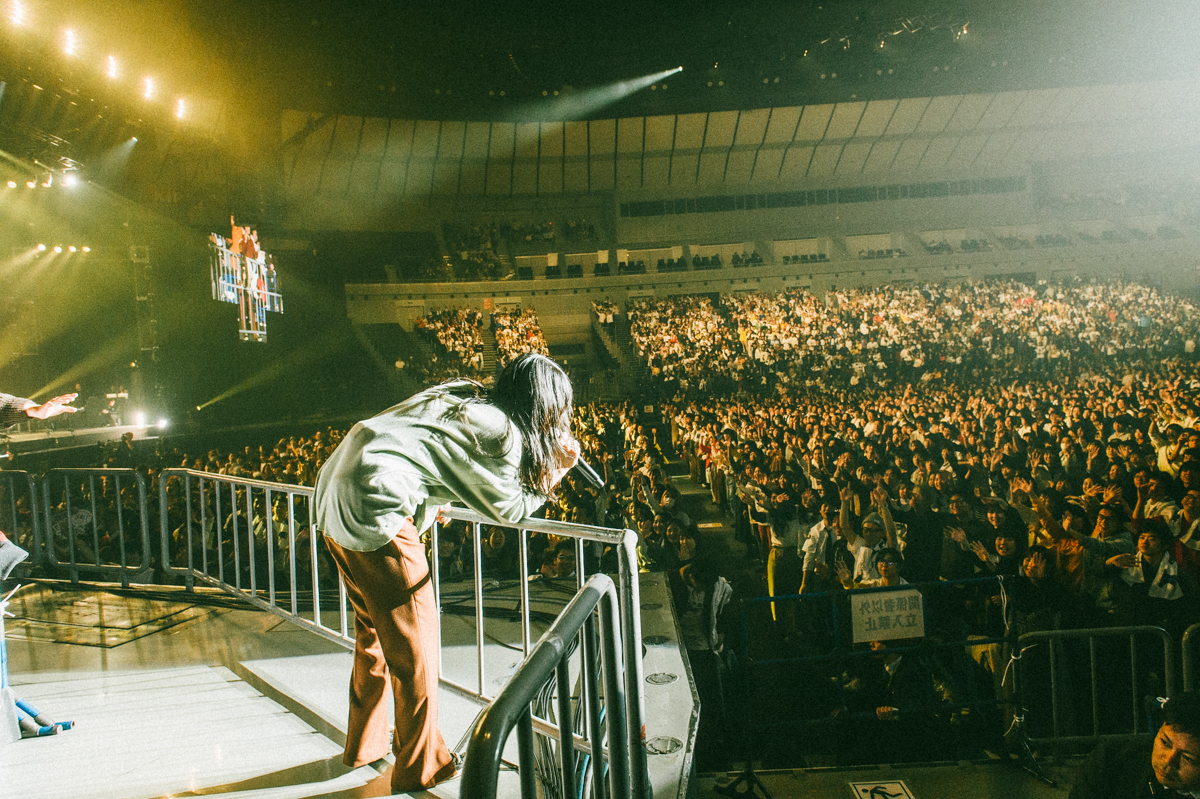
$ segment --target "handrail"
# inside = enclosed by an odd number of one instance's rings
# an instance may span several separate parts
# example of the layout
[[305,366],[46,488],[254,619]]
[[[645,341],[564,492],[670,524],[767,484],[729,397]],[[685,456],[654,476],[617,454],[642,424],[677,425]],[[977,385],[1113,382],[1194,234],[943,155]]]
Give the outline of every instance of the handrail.
[[[38,511],[40,505],[34,478],[29,472],[21,470],[0,470],[0,478],[5,478],[7,490],[4,496],[7,500],[7,507],[0,511],[0,527],[13,542],[30,553],[26,566],[31,567],[42,565],[46,559],[46,535],[42,527],[42,518]],[[23,531],[18,513],[17,481],[23,477],[24,495],[29,496],[29,531]]]
[[[150,577],[154,565],[150,541],[146,483],[144,475],[132,468],[55,468],[47,472],[41,480],[44,540],[46,561],[52,565],[67,567],[72,582],[78,582],[80,571],[93,571],[103,574],[116,574],[123,587],[129,587],[132,576],[139,580]],[[119,563],[101,562],[101,534],[98,517],[96,477],[106,480],[111,478],[115,485],[112,507],[115,512],[118,531],[117,540]],[[88,515],[91,529],[92,562],[81,562],[77,559],[71,491],[67,481],[73,476],[87,479],[87,492],[83,498],[89,509],[82,512]],[[126,512],[122,500],[122,479],[131,479],[137,491],[138,535],[137,542],[140,546],[140,563],[135,567],[130,566],[126,534]],[[63,501],[65,516],[67,562],[60,561],[54,537],[51,496],[52,484],[57,477],[63,478]]]
[[[350,649],[354,646],[345,587],[337,574],[337,628],[323,622],[322,603],[331,599],[332,582],[322,587],[311,488],[169,467],[160,472],[159,483],[163,568],[183,578],[190,591],[196,580],[217,587]],[[482,525],[514,528],[519,531],[521,650],[528,657],[531,647],[528,546],[528,532],[571,537],[576,541],[577,588],[584,587],[585,541],[600,542],[615,548],[619,570],[617,588],[625,666],[625,695],[628,699],[627,744],[635,777],[633,797],[649,797],[646,755],[640,595],[635,532],[528,518],[516,524],[502,523],[465,508],[449,507],[442,516],[470,524],[473,550],[477,679],[472,687],[446,677],[441,667],[441,630],[439,625],[439,670],[441,686],[483,706],[492,700],[485,675],[482,558]],[[274,533],[254,542],[255,508],[261,495],[261,507],[270,509],[276,496],[286,502],[286,552],[280,552]],[[181,540],[173,541],[170,532],[171,497],[180,484],[186,495]],[[436,522],[430,533],[430,568],[432,585],[440,608],[441,590],[438,526]],[[301,614],[297,580],[306,571],[310,578],[311,611]],[[297,534],[300,527],[308,529],[308,562],[300,564],[296,556]],[[276,593],[276,562],[289,586],[285,608]],[[265,560],[266,591],[259,588],[255,548]],[[545,734],[558,734],[558,725],[535,717],[534,726]],[[226,552],[223,531],[229,521],[231,554]],[[259,525],[269,528],[275,519],[267,512]],[[590,744],[578,736],[575,743],[590,753]],[[245,512],[245,531],[239,521],[235,508]],[[208,542],[209,530],[216,532],[215,542]],[[298,510],[306,521],[297,521]]]
[[[559,737],[558,752],[564,787],[573,784],[575,744],[570,732],[569,642],[582,634],[582,685],[593,752],[601,746],[600,696],[595,681],[600,653],[605,679],[605,725],[610,743],[608,766],[608,796],[612,799],[636,794],[630,780],[630,751],[616,742],[629,740],[625,727],[623,690],[621,685],[620,642],[617,592],[609,576],[599,574],[591,576],[535,646],[525,661],[477,721],[468,748],[463,770],[461,799],[495,799],[502,754],[514,726],[518,730],[519,766],[522,797],[537,797],[533,748],[533,726],[530,705],[552,674],[557,678]],[[592,758],[593,798],[602,799],[606,796],[602,760]],[[598,606],[600,610],[600,638],[604,651],[597,654],[593,615]]]

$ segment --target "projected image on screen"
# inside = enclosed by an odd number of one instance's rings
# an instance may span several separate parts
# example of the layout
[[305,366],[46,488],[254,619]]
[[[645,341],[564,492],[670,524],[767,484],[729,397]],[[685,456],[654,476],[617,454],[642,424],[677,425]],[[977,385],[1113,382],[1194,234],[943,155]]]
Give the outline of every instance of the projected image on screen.
[[266,312],[283,313],[283,307],[276,270],[272,256],[262,251],[258,243],[257,232],[249,227],[237,225],[231,215],[231,234],[228,239],[216,233],[210,234],[211,261],[210,265],[213,299],[239,306],[240,340],[265,342],[267,331]]

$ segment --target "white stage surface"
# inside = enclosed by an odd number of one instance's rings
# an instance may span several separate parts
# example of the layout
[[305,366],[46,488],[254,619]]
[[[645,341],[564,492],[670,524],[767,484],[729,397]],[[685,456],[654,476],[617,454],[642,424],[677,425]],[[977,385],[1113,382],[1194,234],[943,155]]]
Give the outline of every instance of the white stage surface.
[[[181,592],[116,594],[44,584],[23,588],[14,598],[7,626],[10,677],[15,693],[52,719],[76,721],[73,731],[0,745],[0,782],[5,796],[47,799],[148,799],[192,795],[246,799],[353,798],[388,795],[388,766],[346,769],[340,759],[348,707],[349,650],[267,613],[242,608],[232,601],[197,603]],[[656,799],[683,797],[687,790],[698,707],[663,575],[646,574],[641,582],[649,771]],[[521,662],[519,623],[508,618],[516,588],[494,586],[485,598],[485,672],[488,691],[496,693]],[[443,675],[465,686],[478,684],[473,599],[455,603],[456,585],[443,584]],[[465,752],[465,736],[481,706],[443,688],[439,700],[440,725],[449,746]],[[531,609],[552,616],[573,594],[573,581],[559,586],[531,585]],[[519,795],[515,771],[501,772],[501,797]],[[458,797],[458,778],[419,796]],[[511,738],[505,760],[516,763],[515,736]],[[534,623],[534,640],[547,625]]]

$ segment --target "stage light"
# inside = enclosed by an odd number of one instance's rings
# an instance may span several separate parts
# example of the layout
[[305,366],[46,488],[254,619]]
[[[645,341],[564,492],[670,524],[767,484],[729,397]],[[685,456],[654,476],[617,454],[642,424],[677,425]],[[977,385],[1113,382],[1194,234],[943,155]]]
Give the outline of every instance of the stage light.
[[107,61],[107,69],[106,74],[109,79],[117,79],[119,72],[116,60],[114,56],[110,55]]
[[66,55],[73,56],[77,54],[77,40],[75,32],[69,29],[65,31],[65,36],[64,51]]
[[138,427],[146,427],[146,418],[144,413],[139,412],[135,416],[135,422]]
[[61,183],[65,187],[72,187],[77,185],[78,179],[73,173],[68,172],[63,174]]
[[25,22],[25,13],[22,3],[18,0],[14,0],[11,4],[10,17],[10,22],[15,26],[22,26]]
[[36,181],[28,181],[26,184],[27,187],[32,189],[36,187]]
[[184,98],[179,98],[177,101],[176,112],[175,114],[176,118],[180,119],[184,118],[186,111],[186,104]]
[[37,246],[38,251],[44,252],[47,248],[45,244],[41,243],[40,242]]
[[157,423],[157,428],[160,430],[165,430],[168,425],[168,420],[164,419],[159,419]]
[[62,249],[61,245],[57,245],[53,248],[53,252],[57,254],[61,254],[62,250]]
[[138,142],[138,138],[135,136],[131,138],[131,142],[135,144]]
[[155,87],[153,78],[149,77],[145,77],[143,85],[144,89],[143,94],[144,98],[148,100],[153,99]]
[[8,188],[16,188],[17,185],[15,181],[9,180],[7,183]]
[[71,253],[76,253],[77,251],[77,247],[71,244],[68,248],[68,252]]
[[83,246],[82,248],[82,252],[84,253],[88,253],[91,251],[89,246]]

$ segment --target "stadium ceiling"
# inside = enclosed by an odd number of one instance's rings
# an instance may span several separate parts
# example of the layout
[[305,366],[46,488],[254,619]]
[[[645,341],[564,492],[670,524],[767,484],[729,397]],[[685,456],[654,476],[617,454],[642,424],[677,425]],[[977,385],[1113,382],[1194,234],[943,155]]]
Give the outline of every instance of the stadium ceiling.
[[1200,11],[1192,0],[1158,0],[1136,3],[1087,0],[780,0],[671,3],[619,0],[595,4],[473,0],[434,3],[303,0],[252,0],[238,3],[197,3],[197,18],[217,46],[224,32],[243,28],[248,39],[235,49],[288,108],[378,116],[448,119],[511,119],[516,113],[539,115],[536,103],[660,71],[682,65],[684,72],[591,117],[669,114],[916,96],[945,95],[1176,79],[1200,74],[1200,58],[1194,44],[1200,33]]
[[[237,100],[254,109],[279,108],[397,118],[497,120],[554,115],[554,100],[682,66],[684,70],[609,107],[588,112],[592,118],[664,114],[1179,79],[1200,75],[1200,5],[1191,0],[1160,0],[1133,3],[1084,0],[713,0],[699,4],[617,0],[594,4],[517,0],[392,0],[3,0],[9,19],[0,18],[0,80],[33,73],[47,87],[49,71],[67,89],[87,94],[89,63],[115,56],[115,67],[130,77],[153,76],[160,92],[200,103]],[[62,36],[70,29],[74,56],[65,58]],[[14,8],[27,18],[14,26]]]
[[[1145,130],[1153,143],[1167,136],[1136,117],[1191,113],[1176,97],[1150,92],[1165,108],[1150,108],[1134,86],[1188,84],[1200,79],[1200,3],[1190,0],[1123,2],[1019,0],[726,0],[674,4],[615,0],[602,4],[429,0],[389,2],[355,0],[0,0],[0,150],[38,171],[80,166],[92,177],[137,139],[129,170],[145,197],[171,197],[184,185],[225,182],[251,198],[271,190],[281,129],[285,133],[283,169],[292,185],[304,185],[307,166],[329,156],[308,152],[323,137],[349,135],[357,118],[363,139],[345,144],[339,164],[373,158],[378,127],[414,126],[408,146],[391,136],[378,162],[400,159],[418,195],[425,191],[424,159],[449,160],[457,147],[464,167],[455,184],[474,192],[479,157],[490,175],[509,152],[513,194],[554,185],[555,169],[541,163],[560,149],[562,191],[579,184],[578,121],[597,123],[584,142],[612,152],[614,185],[631,185],[621,174],[636,149],[642,188],[657,185],[664,157],[674,183],[677,161],[697,149],[696,182],[711,182],[705,151],[727,150],[722,180],[759,180],[777,154],[783,179],[806,146],[813,155],[798,177],[871,172],[897,146],[887,171],[1028,160],[1082,143],[1100,153],[1110,132],[1124,149]],[[1039,135],[1036,124],[994,123],[1012,101],[1015,117],[1090,116],[1083,140],[1062,123]],[[590,102],[617,82],[660,76],[636,92]],[[1015,148],[1001,156],[1002,136],[1022,129]],[[429,125],[418,120],[436,120],[438,151],[429,155]],[[0,179],[34,179],[0,163]],[[503,178],[486,178],[486,193],[504,193]],[[647,141],[626,144],[626,130],[642,129]],[[485,154],[478,155],[480,124],[489,131]],[[680,147],[701,128],[704,144]],[[794,112],[800,121],[790,134],[784,121]],[[755,165],[744,167],[746,147],[755,151]],[[825,114],[829,131],[809,129]],[[431,174],[428,192],[447,185]],[[533,159],[536,180],[521,172]],[[897,133],[916,117],[913,132]],[[1194,130],[1189,117],[1176,129]]]
[[285,191],[294,210],[328,197],[386,204],[406,195],[409,199],[451,195],[529,196],[616,190],[626,196],[669,197],[671,192],[702,187],[718,190],[774,191],[797,185],[841,187],[911,181],[1021,175],[1037,164],[1081,160],[1108,161],[1192,150],[1200,134],[1200,82],[1192,80],[787,106],[760,109],[561,122],[473,122],[283,113]]

